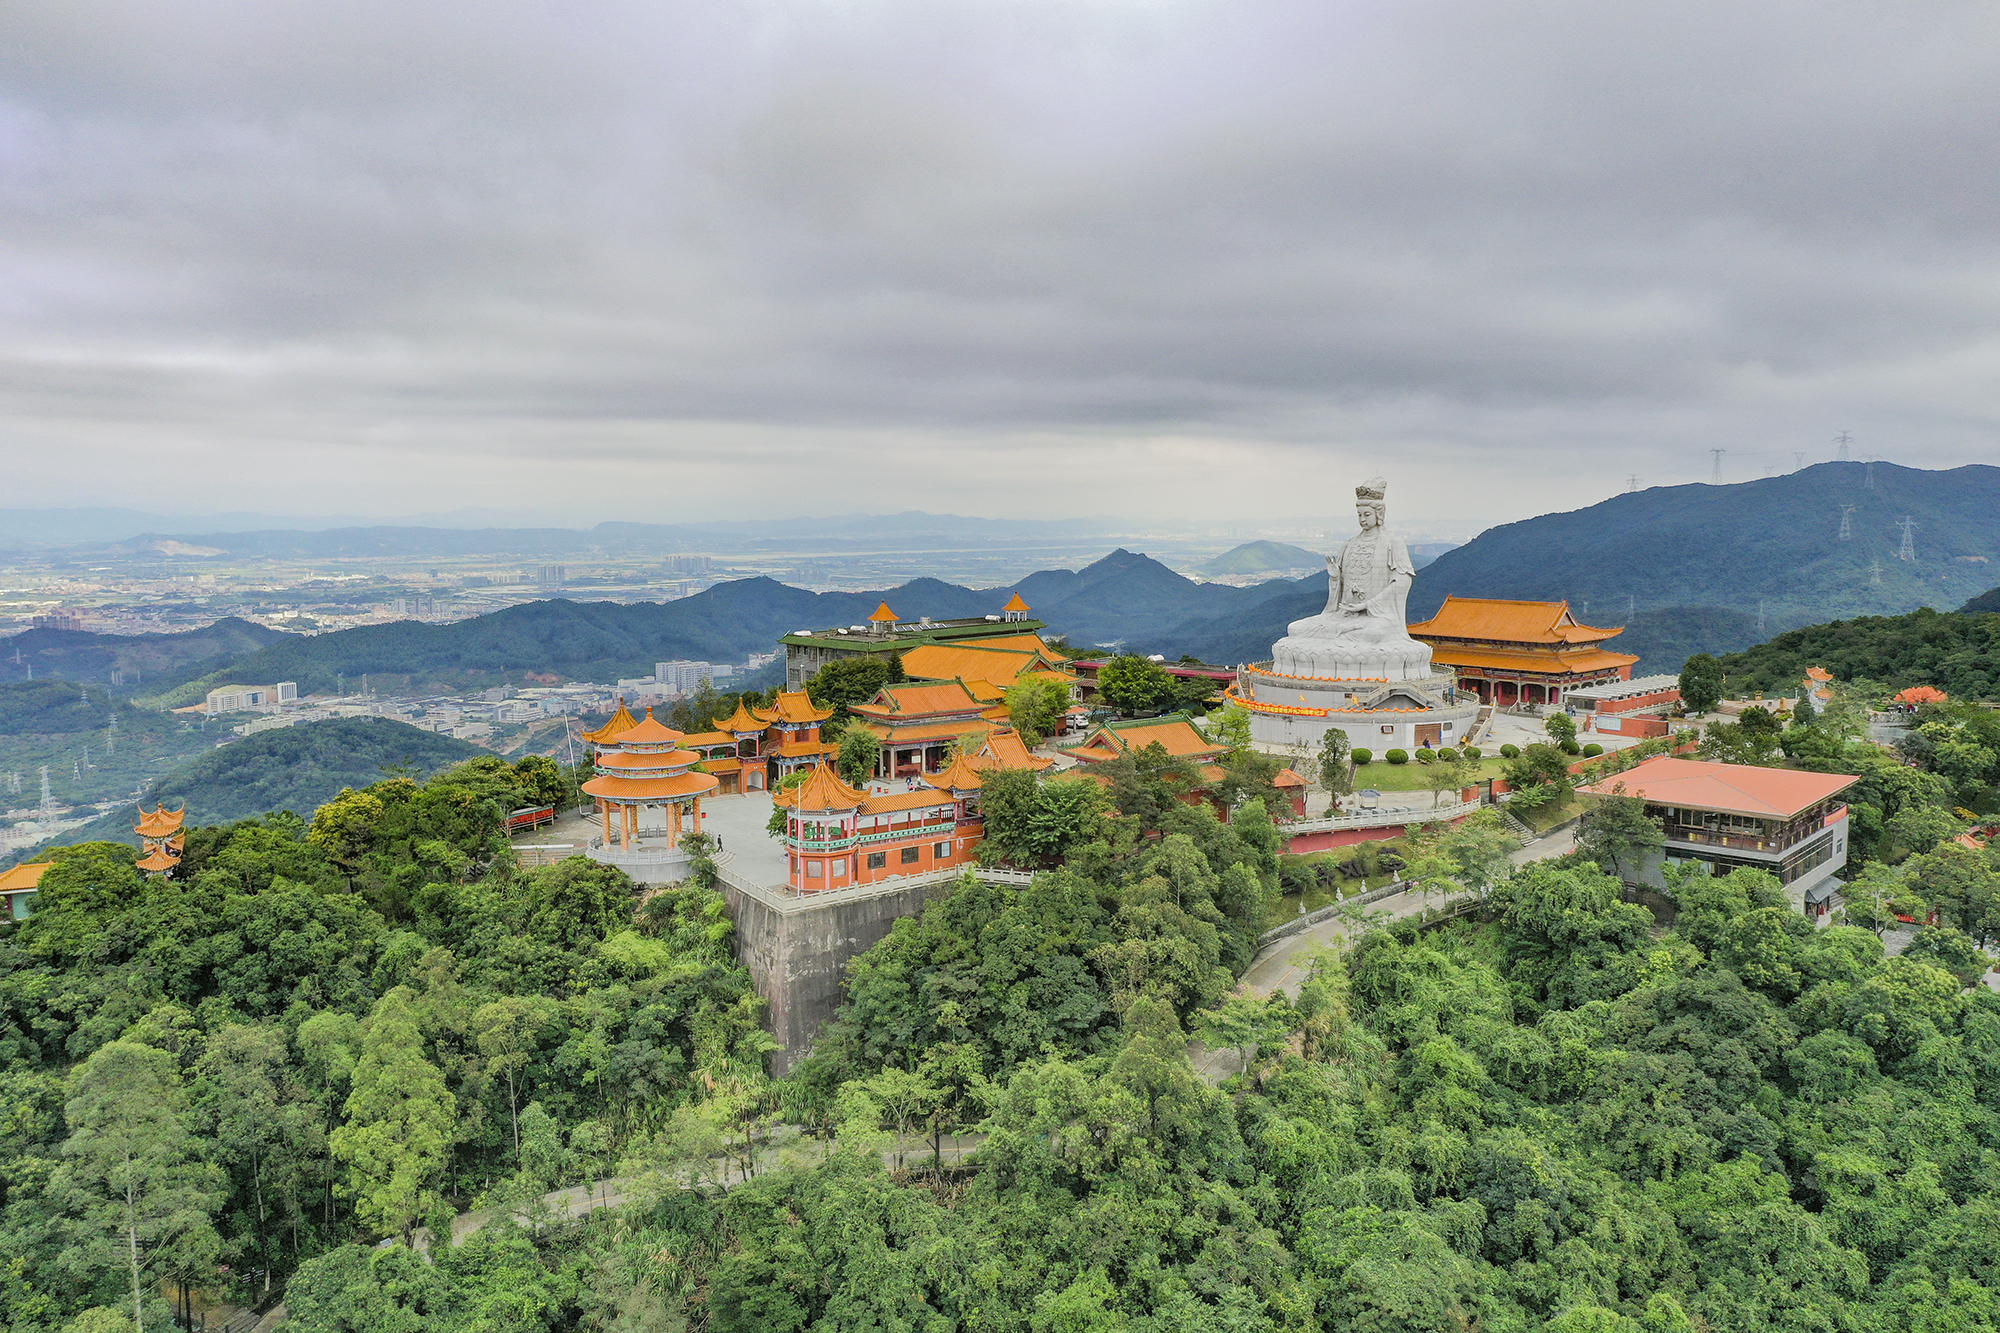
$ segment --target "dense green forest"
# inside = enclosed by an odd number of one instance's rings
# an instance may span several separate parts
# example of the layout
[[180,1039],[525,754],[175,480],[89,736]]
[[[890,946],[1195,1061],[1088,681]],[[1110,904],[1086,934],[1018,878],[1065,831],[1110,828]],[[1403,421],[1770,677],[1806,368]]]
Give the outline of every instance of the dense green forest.
[[81,804],[127,797],[159,778],[168,768],[213,746],[214,736],[205,736],[198,724],[184,718],[132,706],[104,687],[51,679],[0,684],[0,780],[7,794],[1,800],[13,807],[33,806],[39,798],[40,767],[48,766],[52,795],[61,804]]
[[1868,681],[1891,690],[1930,684],[1959,699],[2000,699],[2000,613],[1941,613],[1925,608],[1897,617],[1867,617],[1812,626],[1783,633],[1763,644],[1720,658],[1730,694],[1791,692],[1798,687],[1808,666],[1821,666],[1843,681]]
[[223,664],[294,636],[231,616],[199,629],[167,634],[120,635],[71,630],[31,629],[5,639],[5,658],[0,663],[0,679],[17,682],[28,677],[57,678],[106,686],[122,696],[146,693],[158,677],[175,682],[219,668]]
[[[1855,909],[1846,924],[1815,929],[1763,872],[1682,870],[1644,907],[1597,867],[1632,831],[1608,802],[1571,856],[1513,870],[1506,832],[1481,820],[1416,839],[1406,873],[1455,908],[1435,921],[1365,929],[1348,953],[1322,953],[1288,999],[1236,988],[1281,883],[1280,835],[1253,799],[1229,826],[1180,800],[1190,775],[1159,751],[1110,765],[1108,785],[1015,783],[989,813],[997,850],[1064,865],[1020,886],[967,879],[854,963],[847,1004],[808,1058],[773,1080],[759,1011],[704,858],[687,886],[643,896],[615,870],[578,859],[523,874],[508,857],[498,820],[560,774],[551,761],[480,758],[423,783],[390,777],[325,804],[309,824],[288,814],[197,830],[175,878],[141,879],[126,847],[89,843],[61,855],[28,922],[0,927],[0,1300],[9,1333],[114,1330],[135,1306],[160,1328],[184,1281],[245,1304],[283,1283],[289,1329],[312,1333],[598,1330],[1115,1330],[1643,1333],[2000,1330],[2000,997],[1976,984],[2000,925],[2000,858],[1951,843],[1957,800],[1995,775],[1982,710],[1931,710],[1905,763],[1864,743],[1846,706],[1785,729],[1719,733],[1751,759],[1857,772]],[[615,1175],[624,1204],[575,1223],[499,1219],[454,1247],[439,1239],[452,1212]],[[1247,1070],[1213,1083],[1189,1060],[1189,1036],[1238,1051]],[[1873,926],[1938,915],[1891,959]]]

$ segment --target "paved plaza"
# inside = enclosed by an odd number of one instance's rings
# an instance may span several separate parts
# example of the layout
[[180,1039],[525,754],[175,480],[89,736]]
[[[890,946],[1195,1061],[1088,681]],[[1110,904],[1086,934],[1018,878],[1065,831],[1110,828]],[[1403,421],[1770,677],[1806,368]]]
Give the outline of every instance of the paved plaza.
[[787,876],[785,852],[780,842],[765,831],[774,805],[769,793],[755,792],[746,794],[709,797],[703,800],[704,831],[719,840],[730,873],[761,886],[784,885]]

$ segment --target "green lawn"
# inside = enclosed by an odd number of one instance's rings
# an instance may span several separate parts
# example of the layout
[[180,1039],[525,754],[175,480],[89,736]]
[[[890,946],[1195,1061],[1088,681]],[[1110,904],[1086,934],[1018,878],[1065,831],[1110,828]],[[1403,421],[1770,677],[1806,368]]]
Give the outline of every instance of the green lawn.
[[[1390,764],[1378,757],[1370,763],[1356,768],[1355,789],[1372,788],[1379,791],[1428,791],[1428,776],[1435,771],[1435,766],[1412,761],[1401,765]],[[1506,761],[1494,755],[1481,758],[1474,781],[1503,776]]]

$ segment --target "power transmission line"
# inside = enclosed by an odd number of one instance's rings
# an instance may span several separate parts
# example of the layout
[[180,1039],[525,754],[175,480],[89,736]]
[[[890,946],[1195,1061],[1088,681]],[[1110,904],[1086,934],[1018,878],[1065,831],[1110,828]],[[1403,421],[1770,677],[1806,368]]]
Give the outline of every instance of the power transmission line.
[[1907,562],[1914,562],[1915,556],[1913,532],[1917,524],[1906,515],[1898,521],[1903,533],[1897,559]]
[[1640,479],[1637,474],[1630,474],[1628,476],[1626,489],[1628,493],[1638,491]]
[[1711,484],[1721,484],[1720,460],[1723,454],[1728,451],[1724,448],[1713,448],[1709,450],[1713,459]]
[[1795,467],[1802,468],[1805,466],[1806,452],[1802,451],[1794,451],[1795,461]]
[[1851,517],[1857,506],[1845,505],[1840,507],[1841,519],[1839,534],[1839,539],[1843,541],[1852,540]]
[[1757,629],[1759,633],[1766,633],[1766,620],[1765,601],[1760,599],[1758,612]]
[[1882,583],[1882,568],[1879,560],[1871,562],[1872,576],[1872,584],[1879,587]]

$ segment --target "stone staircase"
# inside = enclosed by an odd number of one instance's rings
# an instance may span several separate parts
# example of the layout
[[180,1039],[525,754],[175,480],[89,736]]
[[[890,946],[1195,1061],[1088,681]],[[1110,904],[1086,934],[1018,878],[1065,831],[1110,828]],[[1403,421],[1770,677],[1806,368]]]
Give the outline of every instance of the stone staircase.
[[1538,840],[1539,835],[1502,805],[1498,809],[1501,824],[1516,836],[1523,847],[1527,846]]

